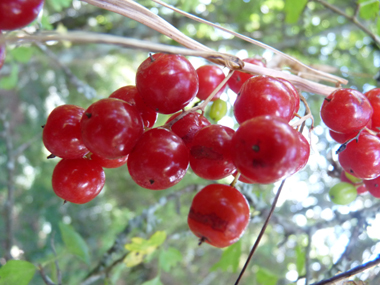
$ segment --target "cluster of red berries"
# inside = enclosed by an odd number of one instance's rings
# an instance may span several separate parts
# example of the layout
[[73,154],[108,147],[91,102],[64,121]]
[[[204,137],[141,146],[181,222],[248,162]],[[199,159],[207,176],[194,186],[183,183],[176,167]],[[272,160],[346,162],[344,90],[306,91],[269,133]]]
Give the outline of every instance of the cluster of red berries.
[[[207,99],[218,85],[223,85],[226,76],[219,67],[210,65],[202,66],[196,70],[186,58],[180,55],[157,53],[148,57],[139,67],[136,73],[136,86],[125,86],[112,93],[108,98],[99,100],[85,109],[72,105],[59,106],[51,112],[43,129],[43,142],[52,155],[62,158],[53,171],[52,185],[56,194],[64,200],[74,203],[86,203],[98,195],[106,181],[103,167],[118,167],[126,163],[132,179],[142,187],[153,190],[166,189],[178,183],[186,175],[189,164],[195,174],[205,179],[219,180],[237,172],[241,173],[240,179],[249,183],[272,183],[290,176],[306,165],[309,155],[309,145],[305,138],[287,123],[297,114],[300,101],[298,92],[291,83],[283,79],[266,76],[252,76],[238,71],[227,81],[228,85],[239,89],[234,108],[235,118],[240,125],[237,131],[225,126],[210,123],[204,115],[193,110],[182,111],[196,96],[202,100]],[[241,236],[249,221],[249,206],[243,195],[232,186],[211,184],[200,191],[193,200],[188,219],[190,229],[202,240],[219,247],[225,247],[236,241]],[[153,127],[158,114],[173,114],[162,127]],[[225,88],[226,83],[211,100],[216,100]]]
[[341,88],[336,90],[325,99],[322,105],[321,112],[321,118],[330,130],[330,135],[334,140],[343,145],[337,150],[339,163],[350,178],[350,181],[356,183],[358,192],[362,193],[368,191],[374,196],[380,198],[380,165],[379,161],[380,155],[380,140],[379,136],[380,124],[380,89],[376,88],[369,91],[364,94],[354,89],[345,89]]

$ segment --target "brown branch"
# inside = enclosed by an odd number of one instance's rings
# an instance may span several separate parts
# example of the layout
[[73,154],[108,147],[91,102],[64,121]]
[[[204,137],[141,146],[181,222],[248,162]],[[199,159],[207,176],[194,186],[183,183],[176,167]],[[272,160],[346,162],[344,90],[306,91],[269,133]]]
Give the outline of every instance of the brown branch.
[[46,285],[56,285],[45,273],[43,267],[40,265],[38,266],[39,270],[38,270],[43,280]]
[[323,285],[334,284],[337,282],[347,279],[368,269],[380,264],[380,254],[377,258],[372,261],[365,263],[343,273],[335,275],[334,277],[311,284],[313,285]]
[[359,21],[357,16],[360,8],[360,4],[358,4],[353,15],[351,16],[346,13],[337,7],[329,3],[324,0],[313,0],[321,4],[335,13],[344,17],[348,20],[350,21],[358,27],[364,32],[371,37],[376,44],[380,47],[380,37],[373,33],[369,28],[365,26]]

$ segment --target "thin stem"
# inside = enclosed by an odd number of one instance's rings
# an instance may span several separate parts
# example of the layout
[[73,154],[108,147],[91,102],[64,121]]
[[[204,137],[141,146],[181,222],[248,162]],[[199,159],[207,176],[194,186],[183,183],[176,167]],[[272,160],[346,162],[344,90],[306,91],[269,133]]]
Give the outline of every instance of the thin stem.
[[39,270],[38,270],[43,280],[46,285],[56,285],[45,273],[43,267],[40,265],[38,266]]
[[273,202],[269,213],[261,230],[253,246],[245,263],[234,285],[238,285],[249,263],[259,244],[264,234],[270,219],[273,213],[280,195],[280,194],[285,182],[285,180],[283,180],[278,190]]

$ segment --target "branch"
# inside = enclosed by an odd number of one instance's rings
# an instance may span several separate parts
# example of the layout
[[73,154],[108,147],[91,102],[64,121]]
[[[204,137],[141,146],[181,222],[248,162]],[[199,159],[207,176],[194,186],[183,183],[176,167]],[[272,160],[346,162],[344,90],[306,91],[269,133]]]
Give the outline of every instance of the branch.
[[46,285],[56,285],[45,273],[43,267],[40,265],[38,266],[39,270],[38,270],[43,280]]
[[380,254],[377,258],[372,261],[366,263],[356,267],[343,273],[334,276],[334,277],[315,283],[311,284],[314,285],[323,285],[334,284],[337,282],[350,278],[350,277],[360,273],[379,264],[380,264]]
[[370,29],[365,26],[360,22],[359,21],[357,16],[360,8],[360,4],[358,4],[353,15],[351,16],[347,14],[346,13],[335,6],[329,3],[324,0],[313,0],[321,4],[335,13],[340,15],[344,17],[348,20],[350,21],[371,37],[377,45],[378,46],[380,47],[380,37],[373,33]]

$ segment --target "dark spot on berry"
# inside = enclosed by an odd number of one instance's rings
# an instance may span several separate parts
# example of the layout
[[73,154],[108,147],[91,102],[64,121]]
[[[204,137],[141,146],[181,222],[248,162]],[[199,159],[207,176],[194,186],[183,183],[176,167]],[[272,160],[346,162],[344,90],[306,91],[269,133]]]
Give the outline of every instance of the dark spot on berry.
[[92,116],[92,114],[90,113],[85,113],[85,115],[89,118],[93,117]]
[[155,180],[151,179],[149,181],[151,185],[154,184]]
[[41,128],[44,128],[45,126],[46,125],[42,125]]
[[252,147],[253,151],[258,152],[260,151],[260,149],[259,145],[255,145],[253,146]]
[[351,169],[350,168],[350,173],[354,173],[355,172]]
[[51,155],[47,156],[47,159],[51,159],[57,157],[53,154],[49,154]]
[[329,102],[332,100],[330,98],[326,98],[323,100],[327,100],[325,101]]
[[378,184],[376,182],[374,186],[377,187],[378,187]]

